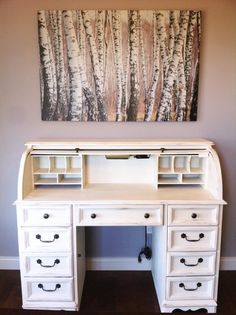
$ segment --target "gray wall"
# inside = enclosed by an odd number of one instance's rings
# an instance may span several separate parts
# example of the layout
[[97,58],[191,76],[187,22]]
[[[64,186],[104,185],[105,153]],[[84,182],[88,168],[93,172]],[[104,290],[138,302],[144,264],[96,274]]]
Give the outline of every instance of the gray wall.
[[[236,38],[235,34],[236,26],[236,2],[232,0],[152,0],[146,1],[138,0],[122,0],[118,2],[106,0],[83,0],[79,1],[67,0],[0,0],[0,7],[0,148],[1,152],[0,179],[0,256],[18,256],[17,242],[16,219],[15,210],[12,204],[16,198],[17,178],[21,154],[24,149],[24,143],[30,139],[53,138],[126,138],[199,137],[209,138],[216,143],[216,147],[221,159],[224,183],[224,197],[228,204],[225,208],[223,238],[223,256],[236,256],[236,231],[235,227],[236,219],[236,122]],[[93,9],[106,8],[127,9],[131,8],[146,9],[202,9],[202,33],[199,105],[198,121],[187,123],[100,123],[42,122],[40,116],[39,70],[39,62],[37,36],[37,21],[36,10],[41,9],[66,9],[82,8]],[[133,256],[142,244],[143,234],[142,228],[124,229],[99,228],[88,230],[88,241],[89,255],[94,256]],[[94,244],[93,248],[90,243]]]

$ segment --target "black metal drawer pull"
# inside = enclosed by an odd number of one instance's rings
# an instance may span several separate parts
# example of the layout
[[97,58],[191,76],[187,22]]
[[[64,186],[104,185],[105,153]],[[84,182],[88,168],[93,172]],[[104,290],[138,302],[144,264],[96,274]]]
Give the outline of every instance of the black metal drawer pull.
[[144,216],[144,218],[148,219],[150,216],[150,214],[149,213],[145,213]]
[[181,238],[185,238],[187,240],[185,241],[192,242],[197,242],[201,240],[203,237],[204,239],[204,233],[200,233],[199,236],[199,238],[197,239],[188,239],[187,235],[184,233],[182,233],[181,236]]
[[54,289],[46,289],[42,286],[44,285],[40,283],[38,284],[38,288],[39,288],[46,292],[54,292],[58,289],[62,287],[61,286],[60,284],[56,284]]
[[196,284],[196,288],[186,288],[184,283],[180,283],[179,286],[179,287],[184,289],[186,291],[195,291],[203,285],[199,282]]
[[184,258],[181,258],[180,261],[182,263],[186,266],[189,267],[193,267],[198,265],[198,264],[203,262],[203,258],[199,258],[196,264],[187,264]]
[[96,218],[96,214],[94,213],[92,213],[91,216],[92,219],[95,219]]
[[41,242],[46,243],[51,243],[55,241],[55,240],[59,238],[59,235],[57,234],[55,234],[52,240],[43,240],[42,241],[41,236],[42,235],[38,234],[36,235],[36,239],[39,239]]
[[39,259],[38,258],[37,263],[41,265],[41,267],[47,268],[51,268],[55,266],[55,265],[60,263],[60,260],[59,259],[55,259],[53,265],[45,265],[43,264],[41,259]]
[[44,219],[48,219],[50,215],[47,213],[46,212],[43,216]]
[[197,218],[197,214],[196,213],[192,213],[191,216],[194,220],[195,219]]

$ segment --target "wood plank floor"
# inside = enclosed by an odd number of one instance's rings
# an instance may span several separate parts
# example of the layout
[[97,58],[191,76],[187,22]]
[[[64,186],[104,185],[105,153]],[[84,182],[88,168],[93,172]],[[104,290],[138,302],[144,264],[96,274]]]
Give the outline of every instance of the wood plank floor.
[[[87,272],[83,294],[81,308],[79,312],[55,311],[43,311],[21,310],[21,299],[20,278],[19,271],[12,271],[0,270],[0,315],[19,315],[23,314],[46,315],[72,314],[91,315],[108,315],[112,314],[117,315],[159,315],[160,311],[153,285],[152,277],[150,272],[131,271],[105,271],[101,272],[93,271]],[[219,294],[217,315],[236,315],[236,271],[220,271]],[[205,311],[191,312],[182,312],[178,311],[174,314],[205,314]]]

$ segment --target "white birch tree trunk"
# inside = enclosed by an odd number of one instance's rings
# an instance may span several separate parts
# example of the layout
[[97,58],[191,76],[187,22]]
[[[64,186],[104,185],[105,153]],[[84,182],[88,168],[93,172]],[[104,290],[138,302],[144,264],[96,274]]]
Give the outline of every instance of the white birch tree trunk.
[[104,90],[105,72],[105,49],[104,45],[105,41],[104,42],[105,36],[105,31],[104,26],[105,28],[105,23],[106,11],[104,10],[99,10],[97,11],[96,28],[96,33],[97,45],[98,59],[100,66],[100,78],[102,86],[103,92],[104,95]]
[[176,118],[177,121],[184,121],[186,117],[186,111],[187,107],[186,100],[186,82],[184,68],[184,64],[183,57],[181,56],[178,67],[178,75],[177,79],[178,83],[177,99]]
[[153,19],[153,71],[151,84],[149,89],[147,95],[145,110],[145,115],[144,120],[146,121],[150,121],[152,117],[155,102],[157,85],[159,77],[160,69],[160,54],[159,56],[160,50],[159,43],[157,34],[156,29],[156,15],[154,12]]
[[139,11],[138,14],[138,21],[139,37],[140,47],[141,65],[142,73],[144,92],[144,99],[145,103],[146,103],[148,95],[147,96],[148,88],[147,76],[146,65],[146,56],[144,46],[143,29],[142,21],[141,16]]
[[99,120],[102,121],[106,121],[107,117],[104,100],[103,86],[101,78],[101,72],[98,55],[96,45],[92,28],[90,20],[89,13],[86,9],[81,11],[82,13],[83,21],[87,38],[90,48],[90,54],[93,67],[93,73],[97,100],[98,108]]
[[77,10],[77,34],[79,50],[79,57],[82,62],[83,65],[86,65],[86,36],[84,27],[83,22],[82,13],[81,15],[81,10]]
[[41,72],[43,79],[43,87],[40,89],[43,93],[42,101],[43,99],[42,110],[42,120],[53,120],[56,108],[56,101],[57,103],[56,94],[56,78],[55,63],[52,51],[52,46],[50,38],[48,31],[47,26],[45,11],[40,10],[42,11],[38,11],[38,20],[39,40],[40,58],[41,68]]
[[173,93],[173,86],[177,73],[178,65],[182,55],[183,46],[187,31],[189,16],[189,11],[182,11],[181,14],[181,21],[180,30],[176,41],[174,50],[172,60],[169,66],[167,74],[164,80],[164,84],[163,89],[161,101],[159,109],[157,116],[157,120],[159,121],[168,120],[168,117],[170,117],[171,106]]
[[81,10],[77,10],[77,30],[78,46],[79,53],[78,58],[79,68],[82,86],[83,94],[83,119],[85,120],[94,121],[98,121],[98,112],[97,101],[94,94],[93,93],[91,87],[89,86],[87,77],[86,72],[87,63],[86,56],[86,37]]
[[66,41],[67,45],[67,49],[69,77],[70,95],[70,100],[69,119],[73,121],[82,121],[82,87],[80,78],[80,74],[78,62],[78,54],[79,56],[77,37],[76,39],[76,34],[73,22],[72,12],[68,10],[64,10],[63,12],[64,28]]
[[66,120],[68,116],[68,106],[67,93],[66,86],[67,86],[65,66],[64,53],[63,37],[62,30],[62,12],[58,10],[58,11],[53,10],[51,15],[53,23],[53,37],[55,57],[56,64],[57,92],[57,106],[55,114],[55,118],[58,120]]
[[130,95],[128,111],[127,116],[127,120],[132,121],[136,121],[137,117],[138,110],[139,96],[139,64],[138,59],[139,49],[139,45],[138,22],[138,11],[132,10],[131,9],[129,16],[129,29],[130,33],[129,34],[130,56]]
[[165,74],[168,67],[168,44],[167,31],[165,21],[165,16],[163,11],[157,11],[156,14],[157,30],[157,34],[159,41],[160,51],[160,55],[162,62],[162,66],[164,74]]
[[172,60],[174,49],[175,42],[177,38],[177,36],[179,32],[179,30],[178,13],[177,11],[170,11],[170,17],[169,22],[170,20],[169,29],[169,51],[168,62],[170,62]]
[[120,12],[116,10],[110,11],[111,15],[111,31],[113,36],[112,36],[114,44],[114,57],[115,61],[116,77],[116,121],[122,121],[124,117],[125,99],[124,75],[122,60],[122,46],[121,25],[121,20]]
[[129,24],[130,18],[130,11],[128,11],[127,14],[127,34],[128,32],[127,41],[127,47],[126,58],[126,62],[124,65],[124,87],[125,101],[123,117],[124,117],[124,121],[127,121],[127,117],[129,104],[129,90],[130,92],[129,83],[129,77],[130,53],[130,46],[129,42],[130,36]]
[[195,74],[195,67],[196,69],[194,62],[198,62],[198,58],[197,60],[193,60],[194,58],[193,54],[194,36],[194,32],[196,31],[197,25],[197,17],[198,13],[195,11],[191,11],[190,14],[189,26],[187,36],[186,46],[185,63],[185,72],[187,91],[187,111],[186,120],[190,120],[191,104],[192,104],[193,94],[193,82]]

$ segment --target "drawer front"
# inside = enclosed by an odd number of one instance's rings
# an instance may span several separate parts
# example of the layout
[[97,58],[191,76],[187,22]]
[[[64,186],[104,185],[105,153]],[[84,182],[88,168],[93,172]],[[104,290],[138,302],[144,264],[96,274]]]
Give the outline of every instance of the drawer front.
[[78,225],[87,225],[89,226],[94,225],[94,226],[99,225],[157,225],[162,225],[163,219],[163,211],[162,206],[158,206],[154,208],[145,207],[139,208],[86,208],[80,209],[79,216],[79,220]]
[[216,253],[212,252],[208,253],[203,252],[191,253],[185,252],[179,253],[171,252],[167,254],[167,276],[174,276],[209,275],[215,275],[215,269]]
[[20,223],[21,226],[71,226],[72,222],[71,207],[69,206],[55,206],[49,205],[51,206],[44,205],[46,206],[42,206],[38,207],[39,206],[31,207],[25,207],[18,209],[19,213]]
[[22,228],[21,233],[21,238],[23,251],[38,252],[67,252],[72,250],[72,228],[46,228],[39,227],[41,228]]
[[47,254],[40,254],[36,254],[24,255],[23,258],[22,270],[25,276],[43,277],[46,276],[56,276],[71,277],[73,273],[72,270],[72,256],[69,254]]
[[214,288],[215,278],[213,277],[168,277],[167,280],[167,289],[166,296],[167,300],[193,300],[202,299],[200,300],[213,299],[214,297]]
[[205,251],[216,250],[217,244],[217,234],[218,228],[216,227],[177,227],[172,228],[171,226],[168,230],[168,250],[173,251]]
[[172,226],[191,225],[218,225],[219,207],[218,205],[214,205],[206,206],[199,205],[189,206],[178,205],[174,206],[168,206],[168,225]]
[[71,301],[74,299],[73,286],[73,278],[56,278],[58,279],[52,278],[23,278],[23,292],[25,300],[30,301]]

